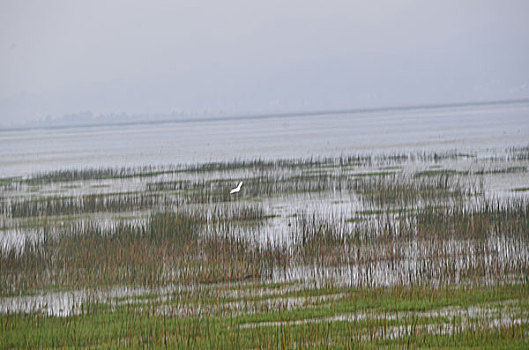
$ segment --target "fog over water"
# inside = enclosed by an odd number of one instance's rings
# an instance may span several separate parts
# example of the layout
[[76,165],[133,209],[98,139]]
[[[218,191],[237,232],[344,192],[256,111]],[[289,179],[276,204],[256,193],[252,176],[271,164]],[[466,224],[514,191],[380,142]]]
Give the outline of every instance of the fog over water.
[[19,176],[47,170],[71,168],[159,165],[262,158],[267,159],[302,157],[337,156],[355,153],[389,153],[451,150],[486,153],[493,153],[512,146],[526,146],[529,141],[529,103],[429,108],[410,110],[397,110],[321,115],[305,115],[219,118],[155,124],[139,124],[110,126],[76,127],[56,129],[33,129],[0,131],[0,176]]

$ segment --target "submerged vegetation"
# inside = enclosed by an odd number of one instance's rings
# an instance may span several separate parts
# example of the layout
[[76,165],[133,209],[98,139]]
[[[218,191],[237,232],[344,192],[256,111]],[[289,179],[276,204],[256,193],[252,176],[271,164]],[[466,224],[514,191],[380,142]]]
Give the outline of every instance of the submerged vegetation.
[[[510,185],[508,178],[529,180],[527,148],[510,148],[502,155],[486,158],[456,152],[382,155],[358,155],[318,159],[240,161],[160,168],[86,169],[64,170],[22,178],[0,180],[0,318],[1,348],[81,346],[117,346],[273,348],[384,346],[454,347],[459,346],[527,347],[529,340],[529,200],[525,187]],[[240,193],[231,196],[228,191],[241,179],[245,183]]]

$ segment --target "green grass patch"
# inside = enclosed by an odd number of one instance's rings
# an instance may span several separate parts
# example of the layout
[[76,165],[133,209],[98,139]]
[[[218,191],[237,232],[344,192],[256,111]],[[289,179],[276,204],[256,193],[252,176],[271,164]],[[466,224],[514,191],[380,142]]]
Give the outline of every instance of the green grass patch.
[[527,192],[529,191],[529,187],[519,187],[517,188],[513,188],[512,191],[515,192]]
[[377,172],[369,172],[361,173],[357,172],[348,174],[348,175],[361,178],[364,177],[369,177],[386,176],[395,175],[396,172],[390,171],[379,171]]
[[344,220],[348,223],[357,223],[364,222],[365,220],[365,218],[355,217],[353,218],[351,218]]
[[[0,315],[1,337],[0,346],[4,348],[91,347],[103,347],[208,348],[227,347],[246,348],[271,347],[288,348],[302,345],[307,348],[332,347],[340,348],[393,346],[433,347],[437,348],[466,346],[473,347],[523,347],[528,345],[526,336],[529,329],[527,321],[499,326],[487,326],[488,318],[469,318],[464,320],[459,316],[444,316],[434,313],[437,308],[458,305],[464,317],[466,308],[473,306],[482,307],[487,303],[500,303],[506,300],[521,299],[524,303],[513,304],[527,315],[527,287],[518,285],[489,288],[467,288],[459,287],[436,289],[417,287],[369,289],[337,289],[348,293],[347,297],[339,300],[331,300],[314,305],[303,305],[292,310],[266,309],[250,315],[234,313],[229,310],[224,314],[210,314],[205,307],[199,312],[202,300],[213,306],[221,307],[225,300],[216,301],[212,298],[196,298],[192,293],[180,296],[164,304],[157,302],[152,294],[137,304],[121,304],[118,299],[109,304],[91,304],[82,306],[82,314],[65,317],[57,317],[38,314],[4,314]],[[330,290],[298,292],[307,295],[327,295]],[[333,320],[332,316],[349,315],[349,320]],[[195,307],[190,309],[183,307],[188,302],[195,303]],[[437,332],[444,329],[451,329],[450,333]],[[197,310],[187,315],[184,310]],[[405,312],[396,317],[394,312]],[[430,315],[420,312],[434,311]]]
[[384,209],[378,209],[364,210],[356,211],[357,216],[358,215],[369,216],[374,215],[395,214],[397,214],[416,213],[418,209],[410,208],[386,208]]
[[426,170],[417,172],[413,175],[416,177],[432,176],[445,175],[453,175],[458,173],[457,171],[449,169],[437,169],[435,170]]

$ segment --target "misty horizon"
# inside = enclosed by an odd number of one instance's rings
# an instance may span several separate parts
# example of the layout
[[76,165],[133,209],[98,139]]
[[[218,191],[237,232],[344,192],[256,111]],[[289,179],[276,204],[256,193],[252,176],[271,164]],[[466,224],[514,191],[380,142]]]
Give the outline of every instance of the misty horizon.
[[97,114],[87,111],[57,116],[48,115],[42,118],[18,123],[11,123],[6,125],[0,124],[4,131],[39,129],[67,128],[72,127],[113,126],[143,124],[154,124],[188,122],[201,122],[237,120],[267,119],[281,117],[289,118],[294,117],[329,116],[340,114],[346,114],[352,117],[357,114],[369,115],[384,112],[395,113],[399,111],[440,111],[444,109],[461,108],[469,108],[473,109],[482,107],[493,106],[523,105],[529,103],[529,98],[525,99],[488,101],[473,101],[454,103],[411,105],[370,107],[362,108],[351,108],[318,110],[262,111],[254,111],[229,113],[225,111],[172,111],[168,113],[105,113]]
[[498,4],[492,1],[446,2],[435,4],[407,1],[397,5],[390,2],[368,4],[339,1],[331,5],[311,2],[249,4],[236,1],[202,4],[187,2],[95,2],[76,4],[63,1],[21,3],[8,0],[1,5],[0,18],[0,125],[14,125],[89,111],[95,115],[126,114],[246,114],[322,110],[375,108],[401,106],[515,100],[529,98],[529,24],[525,19],[529,6],[524,0]]

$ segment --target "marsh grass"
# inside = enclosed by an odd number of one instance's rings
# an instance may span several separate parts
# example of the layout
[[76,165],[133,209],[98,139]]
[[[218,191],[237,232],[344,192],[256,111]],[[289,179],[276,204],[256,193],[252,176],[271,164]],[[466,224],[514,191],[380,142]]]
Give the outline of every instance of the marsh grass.
[[[206,282],[239,280],[247,278],[270,278],[278,269],[286,271],[296,267],[324,270],[331,267],[349,271],[346,280],[355,279],[353,271],[368,271],[355,285],[387,283],[375,276],[383,269],[397,275],[390,283],[423,283],[436,285],[440,283],[495,282],[508,275],[518,280],[527,270],[527,258],[522,255],[509,264],[504,257],[495,261],[494,251],[503,248],[494,245],[489,238],[495,237],[505,243],[527,248],[528,202],[522,198],[505,201],[484,198],[483,183],[479,177],[446,171],[406,173],[385,172],[362,176],[342,169],[358,162],[373,163],[376,158],[354,156],[323,160],[267,161],[220,163],[184,168],[188,173],[247,169],[244,190],[234,197],[227,191],[234,180],[229,177],[191,180],[184,178],[154,182],[146,180],[146,192],[103,193],[65,197],[50,196],[2,201],[5,221],[16,220],[9,226],[22,228],[20,218],[41,226],[42,239],[27,241],[21,249],[12,251],[7,247],[2,248],[2,293],[7,294],[44,288],[48,285],[91,286],[127,283],[152,286],[193,281]],[[280,216],[265,211],[261,204],[247,201],[254,198],[288,198],[289,194],[330,193],[357,195],[363,208],[346,216],[340,213],[323,216],[316,212],[300,212],[289,218],[288,239],[274,242],[257,238],[260,227],[266,226],[268,220],[281,220]],[[89,216],[77,221],[84,214],[105,213],[132,213],[140,211],[147,214],[147,221],[119,221],[107,227],[95,224],[97,217]],[[39,175],[36,179],[71,179],[134,175],[130,168],[114,172],[106,170]],[[391,155],[381,158],[384,162],[414,159],[443,159],[442,155]],[[325,172],[314,174],[305,172],[311,168],[327,168]],[[410,264],[407,274],[394,271]],[[466,253],[472,263],[458,262]],[[148,168],[145,178],[156,172]],[[74,218],[66,226],[64,217]],[[447,158],[462,156],[448,153]]]
[[527,192],[529,191],[529,187],[518,187],[511,190],[514,192]]
[[22,199],[14,200],[4,204],[2,209],[11,218],[29,217],[68,215],[79,215],[87,213],[108,212],[123,212],[148,209],[163,206],[168,206],[171,202],[170,197],[158,194],[126,193],[120,193],[116,194],[103,194],[85,195],[77,197],[53,197]]
[[[349,156],[310,159],[237,161],[181,166],[109,169],[62,170],[26,178],[2,179],[0,209],[3,231],[33,229],[43,234],[37,240],[26,240],[19,249],[0,245],[0,295],[23,298],[53,291],[98,291],[118,287],[148,291],[134,296],[84,298],[56,317],[46,305],[27,313],[12,311],[0,314],[1,347],[179,347],[186,348],[219,347],[239,348],[280,347],[440,347],[497,345],[525,347],[529,336],[527,288],[529,277],[529,202],[522,191],[508,198],[487,196],[483,176],[526,175],[526,148],[516,148],[481,165],[475,155],[456,152]],[[134,179],[135,191],[77,194],[87,182],[93,192]],[[470,170],[444,170],[447,161],[469,164]],[[242,179],[245,185],[238,195],[229,195],[229,189]],[[109,225],[101,223],[103,214],[113,217]],[[325,202],[321,206],[305,205],[304,201]],[[69,195],[57,195],[57,185]]]
[[[254,247],[252,242],[223,233],[207,236],[201,235],[199,228],[208,223],[213,224],[218,218],[219,212],[206,216],[170,212],[154,213],[144,225],[118,224],[106,230],[90,222],[75,226],[54,238],[46,239],[42,242],[27,242],[20,251],[10,250],[1,254],[2,294],[9,294],[51,287],[93,287],[116,284],[120,285],[125,284],[150,287],[178,283],[207,283],[238,280],[261,277],[264,260],[270,261],[282,253],[276,249],[272,252]],[[235,215],[253,215],[251,209],[246,212],[235,212]]]

